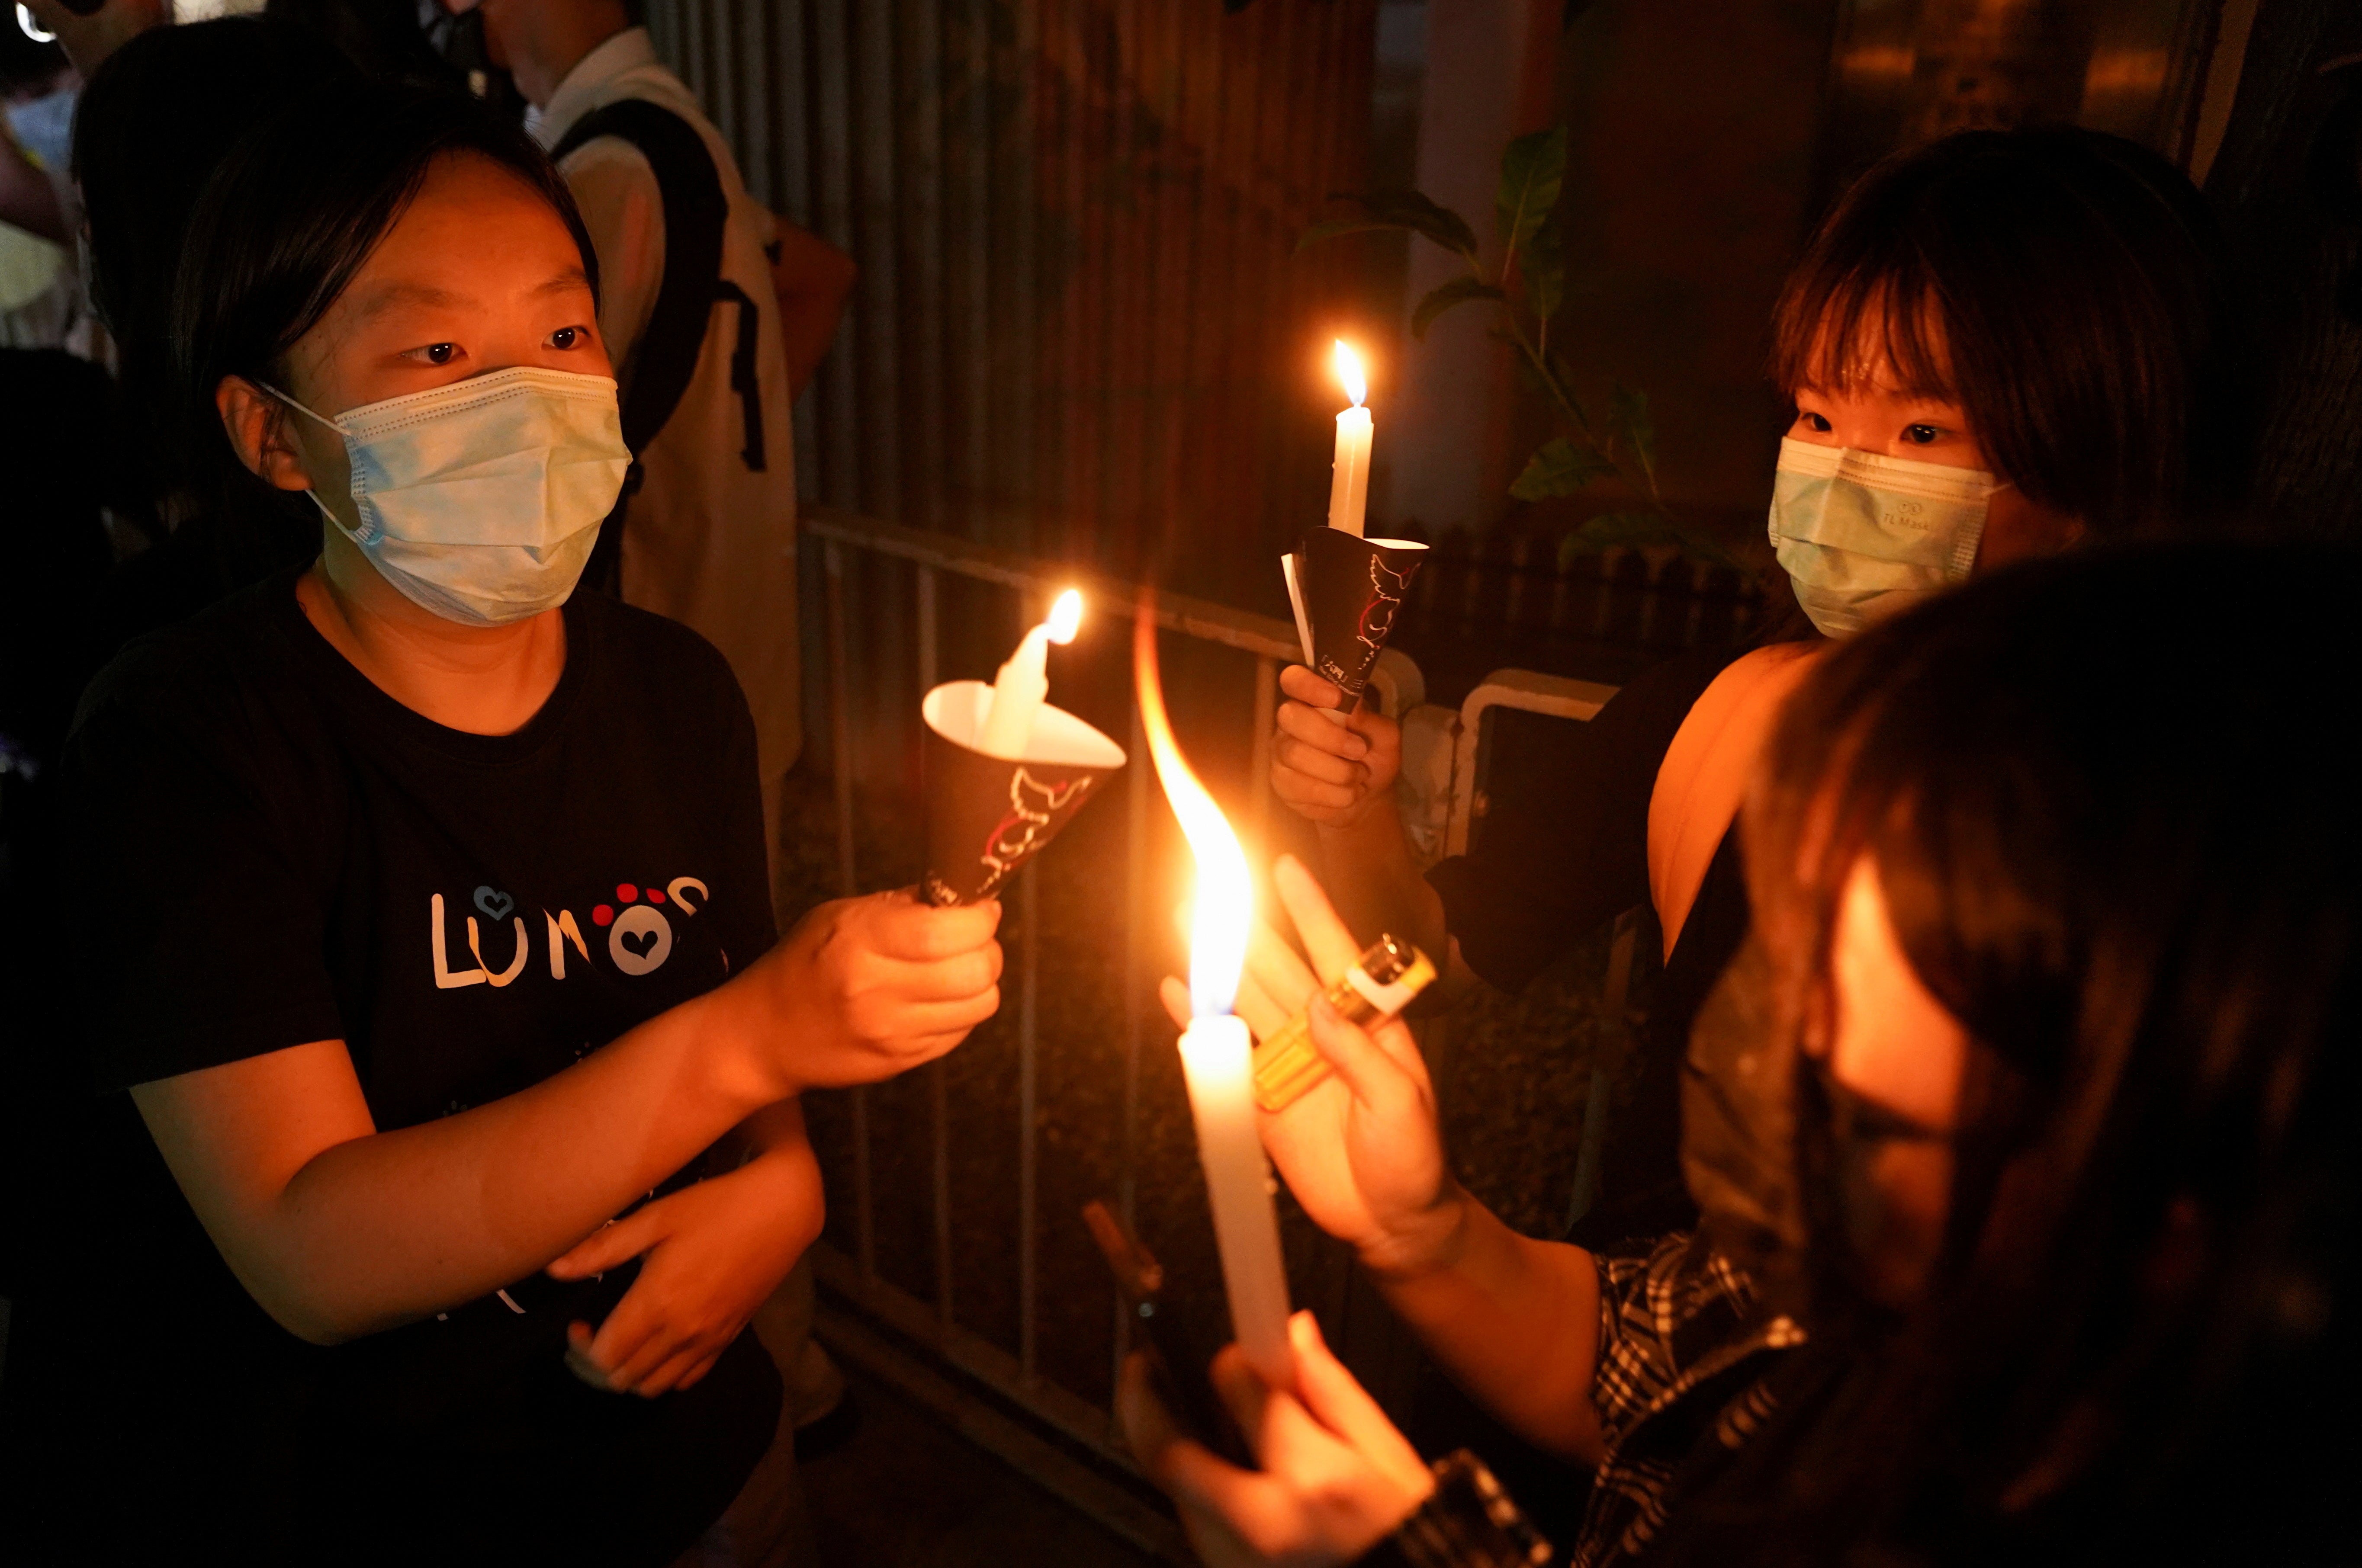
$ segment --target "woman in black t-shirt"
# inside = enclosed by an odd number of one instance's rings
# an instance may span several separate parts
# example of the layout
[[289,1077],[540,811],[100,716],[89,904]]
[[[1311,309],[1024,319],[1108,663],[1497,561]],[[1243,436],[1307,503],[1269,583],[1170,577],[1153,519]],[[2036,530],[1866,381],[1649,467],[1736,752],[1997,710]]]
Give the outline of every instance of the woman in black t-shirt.
[[1635,1102],[1620,1114],[1595,1211],[1577,1233],[1596,1245],[1672,1228],[1692,1213],[1675,1158],[1677,1069],[1693,1014],[1746,932],[1749,913],[1733,821],[1762,737],[1825,642],[1966,576],[2096,539],[2191,530],[2215,521],[2235,499],[2245,451],[2224,247],[2199,194],[2176,167],[2122,137],[2062,127],[1959,134],[1893,157],[1858,181],[1813,241],[1778,305],[1774,375],[1796,411],[1775,476],[1770,537],[1809,622],[1743,654],[1690,654],[1644,673],[1551,755],[1496,773],[1475,850],[1420,873],[1394,810],[1399,727],[1365,710],[1341,727],[1320,713],[1339,694],[1306,668],[1284,671],[1271,784],[1282,799],[1319,826],[1325,874],[1351,927],[1406,934],[1446,963],[1447,981],[1520,989],[1585,932],[1634,905],[1654,913],[1665,967],[1645,1030]]
[[175,334],[194,458],[282,491],[309,491],[325,517],[321,556],[125,652],[91,691],[65,762],[89,1054],[102,1088],[127,1093],[151,1143],[121,1145],[94,1182],[81,1322],[47,1351],[81,1482],[74,1542],[105,1560],[667,1563],[695,1543],[769,1563],[789,1494],[776,1373],[741,1328],[819,1229],[822,1191],[795,1099],[803,1089],[878,1080],[948,1050],[997,1006],[997,906],[943,912],[892,894],[828,905],[774,941],[748,708],[719,655],[675,624],[572,587],[627,466],[596,310],[595,259],[563,186],[535,147],[466,103],[349,87],[281,114],[215,178],[193,227]]

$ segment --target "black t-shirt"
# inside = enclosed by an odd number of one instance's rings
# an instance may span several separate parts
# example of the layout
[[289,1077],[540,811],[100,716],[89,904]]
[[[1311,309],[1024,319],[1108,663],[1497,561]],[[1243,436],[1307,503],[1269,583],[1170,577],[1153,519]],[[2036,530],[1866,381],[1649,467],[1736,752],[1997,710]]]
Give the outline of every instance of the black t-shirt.
[[[1686,655],[1653,667],[1623,687],[1588,724],[1542,724],[1516,739],[1518,755],[1496,754],[1482,828],[1472,853],[1441,861],[1429,872],[1463,958],[1476,974],[1507,992],[1521,990],[1585,933],[1629,907],[1652,910],[1647,860],[1648,815],[1657,773],[1681,725],[1699,697],[1739,652],[1717,650]],[[1735,824],[1717,849],[1673,950],[1650,992],[1631,1099],[1613,1123],[1596,1204],[1573,1238],[1591,1246],[1684,1228],[1695,1219],[1679,1164],[1679,1083],[1691,1021],[1749,928],[1749,914]],[[1651,955],[1662,947],[1654,918],[1646,921],[1639,940]]]
[[[91,1065],[117,1130],[137,1127],[126,1087],[320,1039],[343,1038],[381,1131],[454,1113],[532,1086],[646,1019],[712,989],[773,943],[751,718],[723,658],[687,629],[587,592],[566,606],[567,664],[544,708],[514,735],[482,737],[439,727],[380,692],[309,626],[286,572],[130,649],[93,684],[65,761],[66,828]],[[538,1275],[426,1321],[322,1352],[279,1330],[234,1282],[152,1150],[116,1140],[94,1230],[148,1239],[140,1256],[88,1259],[114,1306],[105,1374],[121,1432],[158,1470],[121,1458],[131,1495],[146,1502],[162,1486],[204,1518],[171,1521],[180,1555],[211,1543],[302,1560],[665,1562],[722,1512],[773,1433],[779,1388],[766,1356],[745,1335],[698,1388],[648,1401],[592,1392],[563,1368],[566,1323],[603,1319],[633,1272],[565,1287]],[[130,1316],[145,1310],[176,1339],[178,1356],[156,1355]]]

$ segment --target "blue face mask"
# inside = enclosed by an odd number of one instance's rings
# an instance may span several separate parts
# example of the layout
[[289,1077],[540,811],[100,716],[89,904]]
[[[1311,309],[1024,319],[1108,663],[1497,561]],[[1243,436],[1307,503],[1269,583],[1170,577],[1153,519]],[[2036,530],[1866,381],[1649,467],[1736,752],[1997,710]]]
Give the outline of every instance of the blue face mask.
[[1996,475],[1785,439],[1782,444],[1768,530],[1780,563],[1791,578],[1799,604],[1824,635],[1840,638],[1966,577],[1976,561],[1992,493],[2003,487]]
[[329,420],[272,389],[274,397],[342,435],[350,475],[349,519],[312,491],[324,514],[405,598],[444,619],[469,625],[505,625],[563,603],[571,593],[620,491],[632,457],[621,436],[615,381],[607,378],[521,366],[359,407]]
[[45,171],[62,179],[70,169],[72,126],[79,88],[68,88],[6,107],[10,130],[21,148],[34,157]]

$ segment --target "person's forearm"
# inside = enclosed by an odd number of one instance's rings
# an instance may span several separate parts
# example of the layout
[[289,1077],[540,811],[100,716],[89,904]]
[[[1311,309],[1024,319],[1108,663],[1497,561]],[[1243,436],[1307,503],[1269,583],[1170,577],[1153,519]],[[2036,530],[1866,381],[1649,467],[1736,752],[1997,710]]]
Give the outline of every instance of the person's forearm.
[[765,1105],[745,1119],[714,1146],[717,1160],[712,1168],[719,1173],[778,1149],[808,1146],[808,1138],[800,1098],[791,1098]]
[[1514,1431],[1550,1452],[1591,1464],[1598,1459],[1602,1436],[1590,1394],[1597,1359],[1598,1277],[1592,1255],[1569,1245],[1539,1241],[1513,1232],[1473,1198],[1459,1194],[1459,1223],[1437,1255],[1407,1269],[1364,1259],[1381,1293],[1456,1383]]
[[[419,1319],[536,1271],[674,1173],[736,1124],[796,1092],[762,1045],[763,1013],[734,984],[659,1014],[550,1079],[488,1104],[412,1127],[348,1138],[313,1156],[233,1234],[214,1237],[244,1285],[283,1327],[314,1343],[336,1343]],[[143,1086],[134,1093],[176,1175],[190,1162],[174,1159],[176,1131],[218,1113],[186,1079]]]
[[1445,958],[1447,940],[1441,898],[1420,872],[1410,852],[1391,791],[1370,802],[1368,809],[1352,826],[1320,826],[1323,881],[1338,912],[1359,940],[1366,944],[1385,931],[1407,938],[1440,962]]

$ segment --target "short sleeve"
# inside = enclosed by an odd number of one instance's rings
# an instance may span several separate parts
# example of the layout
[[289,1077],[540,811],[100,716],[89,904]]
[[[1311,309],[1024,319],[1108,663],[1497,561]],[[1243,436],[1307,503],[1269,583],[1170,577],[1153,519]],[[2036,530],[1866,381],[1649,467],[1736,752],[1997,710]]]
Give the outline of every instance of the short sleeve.
[[1617,1444],[1641,1417],[1730,1349],[1752,1314],[1756,1296],[1751,1280],[1696,1233],[1674,1233],[1632,1253],[1598,1255],[1599,1320],[1593,1401],[1608,1441]]
[[1670,661],[1637,676],[1584,725],[1511,714],[1497,718],[1487,808],[1473,851],[1441,861],[1429,872],[1463,959],[1477,974],[1504,991],[1520,991],[1583,934],[1627,908],[1648,902],[1647,833],[1649,806],[1659,768],[1691,706],[1736,653],[1716,650]]
[[[266,786],[268,748],[222,703],[188,682],[119,681],[105,674],[69,744],[61,773],[71,916],[88,1064],[98,1089],[116,1090],[345,1034],[324,957],[324,916],[317,879],[304,875],[297,839],[315,814],[293,788]],[[172,653],[153,646],[127,657],[153,665]]]
[[663,278],[666,241],[661,190],[646,157],[631,144],[617,137],[597,137],[567,157],[560,168],[592,241],[600,269],[600,328],[619,377],[626,385],[637,347],[648,325]]

